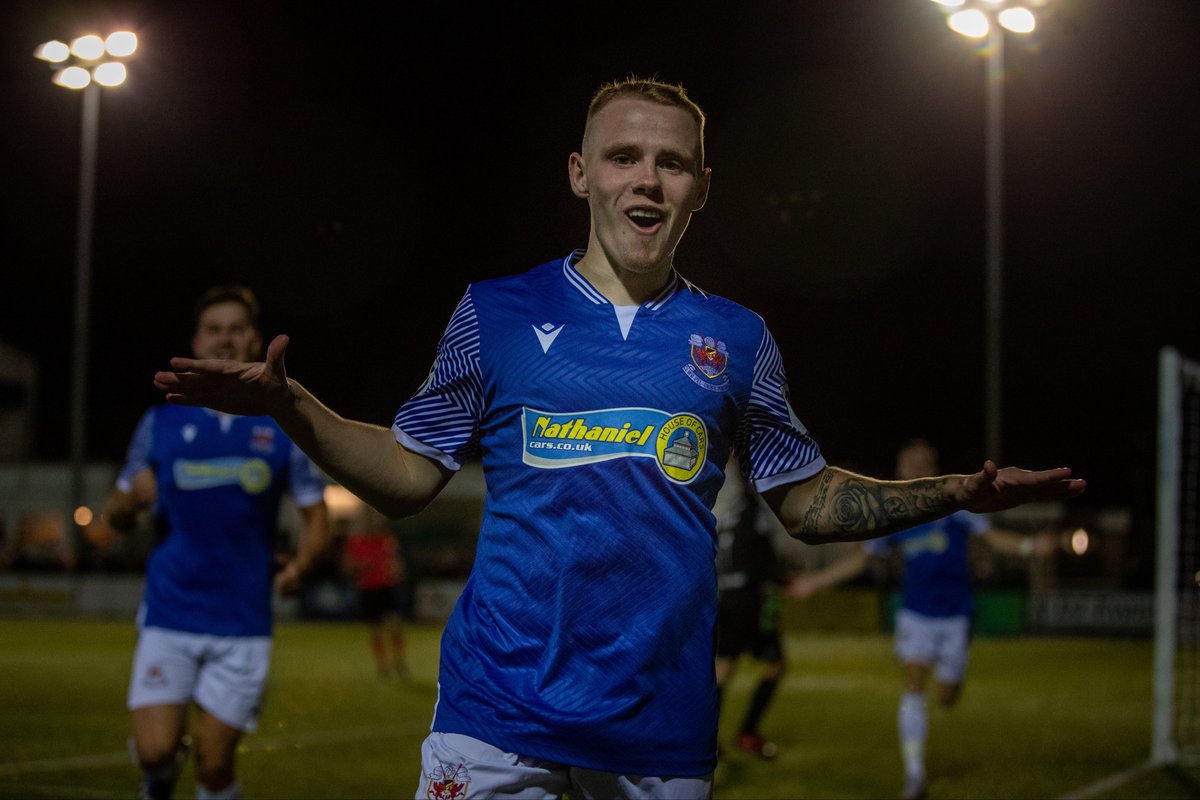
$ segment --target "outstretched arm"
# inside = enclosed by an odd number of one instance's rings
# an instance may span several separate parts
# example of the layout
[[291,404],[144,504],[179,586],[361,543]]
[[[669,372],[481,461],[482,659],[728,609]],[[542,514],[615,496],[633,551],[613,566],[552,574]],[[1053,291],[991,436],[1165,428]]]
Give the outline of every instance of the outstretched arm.
[[328,408],[296,381],[287,377],[283,362],[289,338],[280,334],[268,346],[265,361],[248,363],[217,359],[196,359],[179,357],[171,359],[172,370],[155,373],[155,385],[165,393],[168,402],[192,406],[204,406],[231,414],[272,416],[293,441],[329,476],[390,518],[399,518],[419,512],[444,486],[453,473],[441,465],[400,445],[388,428],[343,418]]
[[961,509],[984,513],[1002,510],[1029,502],[1063,500],[1081,495],[1087,486],[1084,480],[1071,478],[1068,468],[1034,471],[1011,467],[1000,469],[989,459],[980,472],[970,475],[947,475],[903,481],[886,481],[863,476],[830,466],[804,482],[784,485],[768,490],[763,496],[791,536],[811,544],[874,538],[942,517]]
[[834,586],[849,580],[864,572],[870,562],[870,555],[862,545],[854,545],[854,551],[818,570],[803,573],[794,577],[786,589],[789,597],[808,598],[820,590]]

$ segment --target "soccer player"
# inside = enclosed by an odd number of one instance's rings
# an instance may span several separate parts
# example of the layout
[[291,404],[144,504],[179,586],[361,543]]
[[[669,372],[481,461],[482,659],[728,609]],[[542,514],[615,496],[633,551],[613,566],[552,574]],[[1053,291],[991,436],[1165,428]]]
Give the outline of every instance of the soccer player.
[[[136,758],[144,773],[139,798],[169,798],[189,748],[194,748],[198,798],[240,798],[240,786],[235,777],[235,751],[243,731],[254,731],[267,682],[272,630],[272,591],[295,593],[303,573],[326,552],[332,537],[324,498],[325,476],[269,416],[236,416],[206,409],[167,404],[149,409],[139,423],[102,517],[115,528],[129,528],[139,512],[153,506],[158,537],[146,565],[146,586],[138,620],[139,632],[128,693]],[[259,305],[254,293],[242,285],[223,285],[206,292],[196,301],[192,350],[197,358],[247,360],[260,356]],[[290,493],[304,524],[296,554],[276,572],[276,525],[284,492]],[[188,737],[187,714],[192,702],[199,708]]]
[[772,541],[775,524],[770,511],[738,472],[729,479],[735,483],[729,508],[717,520],[718,551],[717,556],[718,604],[715,670],[719,707],[723,704],[726,687],[732,678],[741,655],[747,654],[761,663],[759,680],[736,731],[733,743],[735,750],[765,759],[773,759],[778,753],[777,744],[762,737],[759,726],[787,669],[781,634],[781,595],[792,579],[790,570]]
[[704,114],[680,86],[632,77],[601,86],[589,102],[581,148],[567,158],[568,185],[588,206],[591,224],[586,246],[518,274],[471,283],[452,314],[426,382],[400,407],[391,428],[345,419],[285,373],[286,335],[272,339],[263,362],[175,357],[154,379],[169,402],[272,416],[330,476],[391,518],[418,513],[470,457],[479,456],[488,486],[475,564],[441,638],[439,698],[423,749],[418,796],[546,796],[701,797],[711,794],[717,725],[713,638],[717,602],[713,505],[731,452],[790,534],[810,543],[876,537],[965,508],[983,511],[1078,495],[1086,486],[1065,468],[1034,472],[987,462],[979,473],[883,482],[831,466],[789,405],[782,356],[760,315],[689,283],[674,267],[674,253],[692,215],[705,205],[712,176],[703,152]]
[[[937,700],[942,707],[951,708],[960,697],[967,664],[973,601],[968,556],[971,537],[980,536],[994,552],[1024,556],[1048,556],[1056,547],[1053,536],[1047,532],[1031,536],[994,527],[985,516],[963,510],[882,538],[862,542],[852,553],[815,572],[798,576],[791,587],[795,596],[808,597],[818,591],[856,577],[866,569],[872,557],[883,557],[896,550],[904,559],[903,601],[895,617],[895,654],[902,667],[903,691],[899,704],[898,725],[904,771],[903,799],[908,800],[923,797],[926,791],[925,747],[928,729],[925,694],[929,675],[935,672]],[[928,440],[918,438],[906,442],[897,453],[896,476],[899,480],[919,480],[938,474],[938,451]]]
[[342,556],[343,568],[353,582],[357,593],[360,612],[369,624],[371,653],[380,677],[405,676],[409,673],[406,658],[405,618],[411,611],[411,588],[397,538],[384,516],[365,503],[349,520]]

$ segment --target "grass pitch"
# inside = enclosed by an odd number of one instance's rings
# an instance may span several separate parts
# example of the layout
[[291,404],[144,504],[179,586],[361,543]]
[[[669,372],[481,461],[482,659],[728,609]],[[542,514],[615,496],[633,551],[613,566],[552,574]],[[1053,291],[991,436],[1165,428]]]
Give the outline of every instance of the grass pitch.
[[[929,798],[1154,798],[1172,800],[1198,796],[1200,772],[1137,770],[1150,753],[1152,644],[1148,641],[1071,638],[976,638],[964,696],[949,712],[930,703]],[[270,684],[259,731],[244,738],[237,767],[246,798],[412,798],[420,782],[419,751],[435,702],[439,627],[414,625],[408,629],[412,675],[404,679],[380,679],[373,670],[365,625],[338,623],[282,623],[277,630]],[[132,620],[0,620],[0,798],[129,798],[139,777],[127,754],[128,719],[124,699],[135,636]],[[790,669],[763,724],[763,733],[780,745],[780,756],[770,763],[731,753],[717,767],[715,798],[884,798],[898,796],[901,775],[895,725],[900,679],[886,634],[791,633],[786,642]],[[755,682],[758,664],[744,660],[730,685],[720,733],[726,746]],[[177,787],[176,798],[195,796],[190,766]]]

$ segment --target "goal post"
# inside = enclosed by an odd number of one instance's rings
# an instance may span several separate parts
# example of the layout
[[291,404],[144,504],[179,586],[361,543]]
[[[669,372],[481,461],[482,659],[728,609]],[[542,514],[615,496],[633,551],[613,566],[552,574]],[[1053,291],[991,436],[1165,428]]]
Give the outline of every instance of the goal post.
[[1159,353],[1159,387],[1157,468],[1154,675],[1154,703],[1151,762],[1164,765],[1200,757],[1200,697],[1196,694],[1200,673],[1196,652],[1200,644],[1200,612],[1195,575],[1200,568],[1200,425],[1200,364],[1187,358],[1173,348],[1165,347]]

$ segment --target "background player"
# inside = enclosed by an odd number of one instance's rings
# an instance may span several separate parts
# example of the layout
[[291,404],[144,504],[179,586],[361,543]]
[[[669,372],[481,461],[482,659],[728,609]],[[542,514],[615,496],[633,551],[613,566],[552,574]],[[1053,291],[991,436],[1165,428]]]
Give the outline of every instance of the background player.
[[[960,697],[967,663],[973,602],[969,561],[970,538],[980,536],[995,552],[1023,556],[1052,554],[1056,546],[1054,537],[1048,533],[1030,536],[993,527],[986,517],[961,510],[947,516],[882,538],[863,542],[850,554],[820,570],[798,576],[791,587],[795,596],[804,597],[862,574],[873,556],[881,557],[898,550],[904,561],[903,601],[895,617],[895,654],[902,666],[903,690],[897,716],[905,778],[902,796],[907,799],[923,797],[926,789],[925,751],[928,729],[925,695],[929,672],[936,670],[936,696],[941,706],[951,708]],[[896,476],[900,481],[938,475],[938,452],[928,440],[918,438],[906,442],[897,453]]]
[[360,612],[370,626],[370,650],[380,677],[394,675],[406,676],[409,672],[406,659],[405,617],[411,613],[412,601],[406,567],[397,538],[385,516],[364,503],[348,521],[343,549],[343,568],[353,582],[357,592]]
[[[322,474],[269,416],[241,417],[198,408],[165,405],[148,409],[139,423],[102,518],[117,529],[131,527],[139,511],[153,506],[158,539],[147,561],[145,595],[139,613],[139,632],[128,695],[136,758],[144,773],[139,797],[169,798],[190,743],[194,746],[198,798],[239,798],[241,789],[235,778],[235,752],[242,732],[255,729],[267,681],[272,629],[272,588],[291,594],[298,589],[301,575],[327,551],[331,538]],[[259,306],[253,292],[241,285],[225,285],[209,290],[196,301],[192,350],[197,358],[251,359],[260,355]],[[285,491],[290,493],[304,524],[297,553],[276,572],[276,523]],[[199,710],[186,738],[188,707],[194,701]]]
[[725,703],[725,690],[734,675],[740,655],[748,654],[761,663],[758,682],[734,735],[734,750],[766,759],[773,759],[779,752],[776,744],[762,737],[759,727],[787,668],[781,633],[781,591],[790,581],[790,569],[771,540],[778,523],[739,472],[730,471],[732,500],[718,517],[718,550],[717,554],[718,604],[715,671],[719,706]]
[[343,419],[285,373],[286,335],[271,341],[264,362],[176,358],[154,378],[170,403],[216,407],[231,413],[270,414],[331,477],[392,518],[415,514],[434,498],[469,457],[480,456],[488,488],[474,566],[442,635],[438,698],[430,733],[423,743],[421,795],[435,795],[448,779],[479,796],[703,797],[711,794],[718,714],[713,677],[716,598],[714,505],[731,451],[790,534],[811,543],[876,537],[968,507],[985,512],[1026,502],[1077,496],[1086,486],[1066,469],[1033,472],[986,463],[980,473],[883,482],[831,466],[790,407],[781,355],[761,315],[689,284],[673,268],[674,251],[691,218],[706,202],[712,172],[704,165],[703,114],[679,86],[633,78],[601,86],[588,107],[581,150],[568,156],[568,180],[574,195],[587,201],[591,221],[587,246],[523,273],[472,283],[452,315],[426,383],[400,408],[391,428]]

